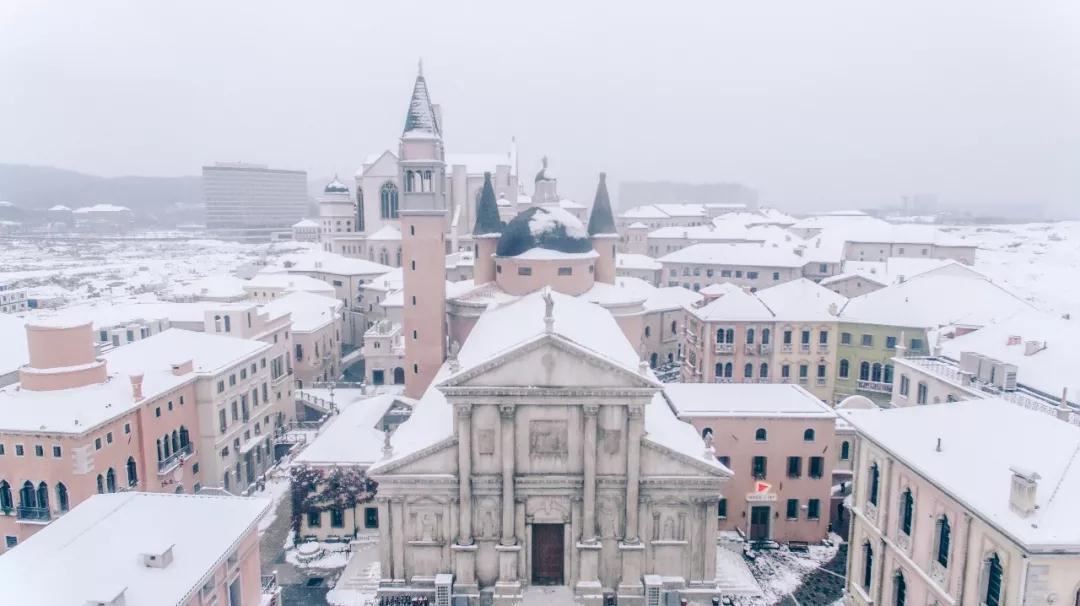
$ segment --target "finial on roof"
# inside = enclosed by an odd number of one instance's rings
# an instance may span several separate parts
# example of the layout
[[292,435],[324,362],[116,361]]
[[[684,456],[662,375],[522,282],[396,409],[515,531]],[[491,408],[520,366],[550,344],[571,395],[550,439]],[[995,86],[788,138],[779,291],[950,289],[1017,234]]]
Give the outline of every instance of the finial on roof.
[[459,343],[455,340],[453,340],[450,345],[448,359],[450,371],[457,373],[460,369],[460,364],[458,358],[458,353],[460,349]]
[[389,458],[393,456],[393,450],[391,442],[391,435],[388,431],[384,433],[384,442],[382,451],[384,458]]
[[545,286],[541,295],[545,302],[545,314],[544,318],[545,328],[545,333],[549,334],[553,333],[553,329],[554,319],[553,315],[554,301],[551,290],[549,286]]
[[418,60],[418,75],[422,77],[423,75],[423,61],[421,56]]

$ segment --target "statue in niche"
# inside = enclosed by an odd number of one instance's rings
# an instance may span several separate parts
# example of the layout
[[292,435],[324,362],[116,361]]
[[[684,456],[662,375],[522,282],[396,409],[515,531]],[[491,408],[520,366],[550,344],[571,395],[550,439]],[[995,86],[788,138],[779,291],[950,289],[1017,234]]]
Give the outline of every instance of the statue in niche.
[[664,516],[661,537],[664,540],[674,540],[675,536],[674,521],[670,515]]
[[419,540],[427,542],[432,542],[437,539],[436,518],[435,514],[431,512],[424,512],[420,517],[420,535]]
[[497,538],[499,531],[499,524],[494,501],[490,499],[485,499],[479,504],[478,519],[479,538],[490,539]]
[[599,528],[600,536],[604,538],[612,538],[617,536],[619,521],[619,515],[615,501],[611,498],[604,498],[599,503],[599,509],[597,517]]

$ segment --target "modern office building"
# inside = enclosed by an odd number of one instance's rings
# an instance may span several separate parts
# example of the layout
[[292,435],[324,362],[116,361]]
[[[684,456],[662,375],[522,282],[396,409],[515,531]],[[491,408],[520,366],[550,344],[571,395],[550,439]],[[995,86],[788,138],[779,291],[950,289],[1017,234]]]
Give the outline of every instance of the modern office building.
[[306,216],[308,209],[307,176],[305,171],[271,169],[264,165],[240,163],[216,163],[211,166],[203,166],[203,183],[206,206],[206,226],[211,233],[221,238],[243,240],[269,240],[275,232],[291,232],[291,227]]

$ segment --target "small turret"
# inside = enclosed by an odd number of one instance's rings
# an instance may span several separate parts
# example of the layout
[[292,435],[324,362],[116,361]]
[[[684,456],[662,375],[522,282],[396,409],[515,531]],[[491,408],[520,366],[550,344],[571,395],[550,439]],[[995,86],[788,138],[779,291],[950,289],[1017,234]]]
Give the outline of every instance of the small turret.
[[484,172],[484,183],[476,210],[476,220],[473,229],[473,233],[475,244],[474,283],[481,284],[495,280],[495,266],[494,255],[504,227],[503,221],[499,217],[498,208],[490,172]]
[[597,254],[595,274],[597,281],[611,284],[615,282],[616,267],[615,256],[619,236],[615,227],[609,196],[606,185],[606,173],[601,172],[588,226],[588,232],[592,241],[593,247]]

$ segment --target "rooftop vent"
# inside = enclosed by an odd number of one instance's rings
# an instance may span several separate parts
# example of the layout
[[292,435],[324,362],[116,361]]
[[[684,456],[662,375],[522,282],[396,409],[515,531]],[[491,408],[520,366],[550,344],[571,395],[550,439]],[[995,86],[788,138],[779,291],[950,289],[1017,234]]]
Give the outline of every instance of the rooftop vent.
[[1037,472],[1017,467],[1009,467],[1012,474],[1010,497],[1010,508],[1015,512],[1024,517],[1031,515],[1037,508],[1036,501],[1038,482],[1041,477]]
[[1028,340],[1024,342],[1024,356],[1030,356],[1043,350],[1046,349],[1046,341]]
[[181,376],[193,372],[193,360],[189,359],[184,361],[172,363],[171,366],[171,371],[174,376]]
[[92,597],[85,601],[85,606],[124,606],[126,587],[119,585],[104,585],[91,590]]
[[165,568],[169,566],[173,559],[173,544],[159,546],[140,553],[140,561],[143,566],[151,568]]

